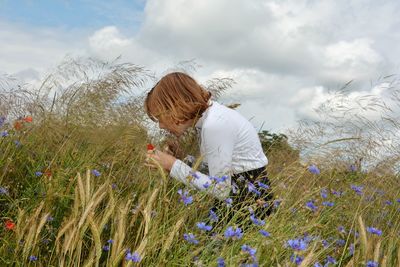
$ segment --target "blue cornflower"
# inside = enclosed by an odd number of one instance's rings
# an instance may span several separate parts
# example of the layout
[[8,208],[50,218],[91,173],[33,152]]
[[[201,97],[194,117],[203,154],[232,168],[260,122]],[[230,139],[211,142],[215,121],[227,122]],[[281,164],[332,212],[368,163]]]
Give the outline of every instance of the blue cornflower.
[[112,189],[116,189],[117,188],[117,184],[113,183],[111,185]]
[[314,265],[314,267],[323,267],[323,265],[318,262],[317,261]]
[[321,197],[323,198],[327,198],[328,197],[328,193],[327,189],[322,189],[320,193]]
[[340,197],[344,194],[344,192],[339,190],[340,191],[332,190],[331,189],[332,194],[337,196]]
[[254,257],[256,253],[256,248],[253,248],[246,244],[245,244],[241,246],[242,250],[243,251],[249,253],[250,256]]
[[114,240],[112,239],[110,239],[106,242],[109,244],[113,244],[114,242]]
[[216,222],[219,220],[218,215],[212,210],[211,209],[209,213],[210,219],[211,221]]
[[351,185],[351,189],[359,195],[362,195],[363,186],[361,186]]
[[220,183],[221,183],[227,180],[228,176],[225,175],[221,177],[214,176],[216,177],[210,177],[210,179],[214,180],[217,184]]
[[32,255],[30,256],[29,257],[29,261],[36,261],[38,258],[36,256]]
[[340,226],[339,225],[338,230],[340,233],[344,233],[345,235],[346,231],[345,229],[344,226]]
[[102,249],[105,251],[109,251],[110,249],[110,245],[104,245]]
[[36,175],[38,177],[43,175],[43,173],[39,171],[36,171],[35,173],[35,177]]
[[257,181],[258,184],[261,188],[268,189],[271,187],[266,184],[259,181]]
[[319,175],[320,173],[320,171],[317,166],[313,164],[314,165],[310,165],[308,168],[309,172],[313,173],[314,174]]
[[270,233],[265,230],[261,229],[260,231],[259,229],[259,233],[264,236],[267,237],[271,236],[270,235]]
[[291,239],[293,240],[288,240],[287,243],[293,250],[297,250],[299,251],[306,250],[308,245],[303,239]]
[[399,204],[400,202],[400,198],[396,200]]
[[6,117],[5,116],[1,116],[0,119],[0,127],[2,127],[3,126],[6,119]]
[[225,263],[223,258],[221,257],[220,256],[217,260],[217,267],[225,267]]
[[90,172],[93,174],[93,175],[97,177],[101,175],[101,174],[98,170],[94,169]]
[[205,222],[199,222],[198,224],[197,222],[197,227],[201,230],[206,231],[210,231],[212,228],[212,226],[208,225],[207,226]]
[[316,206],[315,205],[313,200],[310,201],[309,200],[306,204],[306,208],[307,207],[313,211],[313,212],[317,211],[318,207]]
[[379,266],[377,262],[373,261],[369,260],[371,261],[369,261],[366,263],[366,267],[378,267]]
[[376,228],[372,227],[367,227],[367,232],[378,235],[379,236],[381,236],[382,235],[382,231]]
[[1,137],[5,137],[9,136],[8,131],[2,131],[1,133]]
[[253,213],[251,216],[250,214],[250,220],[255,224],[261,226],[265,225],[265,221],[263,220],[257,219],[254,215]]
[[198,244],[199,242],[196,238],[194,234],[190,233],[187,234],[186,232],[184,235],[184,239],[190,243],[194,244]]
[[261,192],[257,190],[253,183],[248,182],[247,187],[248,185],[248,191],[254,193],[258,196],[262,195],[261,194]]
[[46,219],[47,222],[51,222],[54,221],[54,217],[53,217],[50,215],[48,215]]
[[328,255],[325,261],[325,266],[329,265],[330,264],[336,264],[336,259]]
[[296,264],[296,265],[300,265],[304,259],[305,258],[298,255],[293,254],[290,256],[290,260]]
[[354,254],[355,246],[353,242],[351,245],[350,243],[350,247],[349,245],[348,249],[351,256]]
[[208,183],[207,181],[204,185],[203,183],[203,187],[207,189],[210,185],[209,181]]
[[321,241],[321,242],[325,249],[326,248],[329,246],[329,242],[328,241],[324,239],[324,240]]
[[20,147],[21,145],[20,141],[16,140],[14,140],[14,144],[15,142],[16,147]]
[[388,200],[384,202],[386,203],[384,204],[388,205],[392,205],[394,203]]
[[352,163],[349,167],[349,170],[353,172],[357,171],[357,166],[353,164]]
[[189,173],[193,178],[198,179],[201,177],[194,171],[189,171]]
[[338,239],[337,241],[336,239],[336,245],[342,247],[346,244],[346,241],[342,239]]
[[131,253],[128,249],[125,257],[125,258],[127,261],[140,262],[141,258],[138,252]]
[[234,201],[230,198],[226,198],[228,199],[225,199],[225,204],[226,202],[227,207],[231,207],[233,202]]
[[188,205],[192,203],[193,201],[193,197],[189,195],[189,192],[185,190],[186,191],[182,191],[182,189],[180,189],[177,191],[180,196],[181,196],[180,201],[184,203],[186,205]]
[[274,206],[274,208],[278,208],[280,205],[282,201],[283,200],[274,200],[273,204]]
[[2,187],[0,187],[0,195],[4,195],[8,194],[8,190],[6,188]]
[[226,238],[239,239],[241,239],[243,235],[241,228],[237,227],[238,228],[228,227],[225,232],[224,234]]
[[333,207],[334,206],[334,202],[333,202],[326,201],[322,203],[322,205],[330,207]]

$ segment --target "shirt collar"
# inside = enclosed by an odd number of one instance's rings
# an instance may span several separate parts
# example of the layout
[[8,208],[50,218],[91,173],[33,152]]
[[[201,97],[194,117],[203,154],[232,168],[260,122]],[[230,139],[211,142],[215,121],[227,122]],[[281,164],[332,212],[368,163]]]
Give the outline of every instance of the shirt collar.
[[208,103],[211,105],[203,112],[203,113],[201,117],[198,120],[195,125],[196,130],[197,129],[201,129],[210,109],[211,108],[213,103],[215,102],[211,100],[210,99]]

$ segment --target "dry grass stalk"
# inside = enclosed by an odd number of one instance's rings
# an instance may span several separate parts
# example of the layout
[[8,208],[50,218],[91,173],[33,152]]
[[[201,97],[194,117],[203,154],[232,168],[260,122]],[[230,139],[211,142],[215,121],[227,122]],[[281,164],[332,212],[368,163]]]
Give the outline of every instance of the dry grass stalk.
[[176,234],[177,234],[185,220],[186,220],[186,216],[178,220],[178,221],[175,225],[171,232],[170,233],[164,244],[162,249],[161,254],[162,255],[167,252],[171,245],[173,241]]
[[367,236],[365,226],[364,224],[361,216],[359,216],[358,219],[360,229],[361,247],[363,259],[366,260],[367,255],[368,245]]

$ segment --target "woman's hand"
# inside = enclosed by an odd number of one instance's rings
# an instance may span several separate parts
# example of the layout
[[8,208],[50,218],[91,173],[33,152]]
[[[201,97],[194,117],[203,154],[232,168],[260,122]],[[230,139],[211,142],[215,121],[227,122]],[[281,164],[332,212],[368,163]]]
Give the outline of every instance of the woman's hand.
[[149,150],[147,151],[146,160],[147,163],[145,165],[153,168],[157,168],[157,164],[155,163],[158,163],[161,167],[169,172],[171,169],[176,159],[175,157],[164,152],[154,149],[153,150]]

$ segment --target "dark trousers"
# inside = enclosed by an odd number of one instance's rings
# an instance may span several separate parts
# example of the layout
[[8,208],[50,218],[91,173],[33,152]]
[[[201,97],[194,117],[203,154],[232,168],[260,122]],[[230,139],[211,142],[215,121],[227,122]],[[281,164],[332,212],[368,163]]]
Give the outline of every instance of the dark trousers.
[[267,175],[266,167],[244,172],[239,174],[236,174],[231,177],[232,189],[229,197],[232,199],[232,207],[229,208],[226,201],[215,200],[212,210],[221,216],[224,221],[229,222],[236,214],[240,218],[248,217],[251,213],[258,219],[264,219],[271,214],[273,205],[272,204],[273,195],[271,194],[270,182]]

